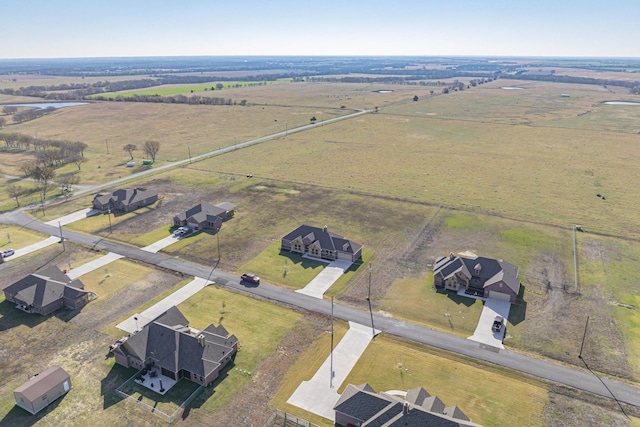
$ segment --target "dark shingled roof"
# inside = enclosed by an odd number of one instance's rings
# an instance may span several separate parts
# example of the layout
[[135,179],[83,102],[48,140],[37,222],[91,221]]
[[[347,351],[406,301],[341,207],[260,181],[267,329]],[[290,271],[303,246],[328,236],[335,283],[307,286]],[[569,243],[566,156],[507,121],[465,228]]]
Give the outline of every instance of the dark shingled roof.
[[304,244],[309,245],[316,242],[320,245],[321,249],[328,250],[336,250],[351,254],[356,253],[363,247],[359,244],[346,239],[342,236],[336,234],[329,231],[324,228],[320,228],[306,225],[302,225],[297,228],[283,237],[283,240],[292,241],[299,237],[302,237]]
[[14,298],[29,305],[36,307],[43,307],[48,305],[65,297],[74,299],[79,295],[85,293],[83,283],[79,280],[72,281],[69,277],[62,273],[60,269],[55,266],[50,266],[21,279],[4,289],[5,293],[14,295]]
[[412,409],[405,414],[401,413],[384,427],[460,427],[466,425],[430,413],[422,410]]
[[505,261],[482,257],[470,258],[455,256],[443,257],[437,259],[434,266],[434,276],[439,276],[444,279],[461,270],[465,276],[469,278],[474,277],[480,278],[484,283],[484,288],[501,280],[517,295],[520,289],[520,283],[517,277],[518,271],[518,267]]
[[176,216],[179,221],[185,221],[192,217],[197,223],[210,222],[215,222],[219,218],[223,219],[226,215],[227,211],[235,209],[235,205],[230,202],[223,202],[214,206],[205,202],[203,202]]
[[109,203],[110,201],[123,203],[126,206],[151,197],[157,196],[157,192],[140,188],[135,188],[133,189],[119,189],[110,194],[105,195],[99,194],[95,196],[94,200],[96,200],[103,205]]
[[367,392],[359,391],[349,398],[335,407],[335,411],[343,413],[348,415],[363,422],[368,420],[376,414],[386,408],[391,402],[378,395],[373,395]]
[[13,391],[21,393],[30,401],[34,401],[61,383],[70,378],[69,374],[60,367],[51,367],[42,372],[38,375],[33,377],[19,387]]
[[196,335],[190,333],[187,320],[176,307],[172,307],[146,326],[139,332],[127,340],[125,345],[120,346],[124,354],[131,353],[140,360],[155,359],[160,367],[176,372],[182,369],[204,377],[208,375],[218,367],[224,358],[230,354],[238,341],[234,335],[230,335],[224,327],[211,325]]

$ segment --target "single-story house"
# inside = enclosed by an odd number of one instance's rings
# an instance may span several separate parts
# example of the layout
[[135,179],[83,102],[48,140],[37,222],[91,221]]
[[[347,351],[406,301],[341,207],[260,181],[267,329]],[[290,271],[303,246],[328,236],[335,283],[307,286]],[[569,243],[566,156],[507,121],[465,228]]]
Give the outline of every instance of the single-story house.
[[361,258],[362,254],[362,245],[348,240],[341,236],[328,231],[327,225],[321,228],[306,225],[302,225],[289,233],[281,239],[281,250],[304,254],[317,258],[332,260],[342,259],[354,262]]
[[473,422],[456,406],[447,407],[437,396],[431,396],[424,388],[420,387],[399,394],[377,393],[367,384],[356,386],[349,383],[334,406],[335,416],[335,424],[344,427],[376,426],[383,427],[420,427],[424,426],[445,427],[461,427],[466,426],[481,427]]
[[60,308],[78,309],[97,297],[95,293],[84,290],[84,284],[77,279],[73,281],[56,266],[49,266],[25,277],[10,285],[4,289],[5,299],[16,304],[17,308],[29,313],[37,313],[43,315],[47,315]]
[[463,288],[468,293],[485,297],[489,297],[514,302],[519,294],[521,285],[518,276],[518,267],[505,261],[482,257],[473,258],[457,256],[452,253],[448,256],[438,258],[434,264],[434,287],[444,289],[456,292]]
[[232,217],[235,212],[235,204],[228,202],[223,202],[216,205],[215,206],[205,202],[203,202],[178,215],[173,218],[173,224],[178,227],[183,226],[188,227],[194,230],[209,229],[219,230],[222,225],[222,222]]
[[116,363],[126,367],[133,367],[138,369],[151,368],[161,369],[161,374],[177,381],[184,378],[201,385],[207,386],[217,378],[220,372],[234,357],[238,348],[238,339],[227,331],[222,325],[215,326],[212,324],[199,331],[189,327],[188,321],[180,311],[174,306],[148,324],[140,331],[124,340],[121,344],[112,349]]
[[158,200],[158,193],[154,191],[141,188],[134,188],[132,189],[119,189],[110,194],[96,194],[93,200],[93,209],[105,211],[114,210],[129,212],[139,208],[153,203]]
[[51,367],[31,378],[25,383],[14,390],[14,396],[16,404],[32,414],[35,414],[66,393],[71,389],[71,384],[70,375],[60,367]]

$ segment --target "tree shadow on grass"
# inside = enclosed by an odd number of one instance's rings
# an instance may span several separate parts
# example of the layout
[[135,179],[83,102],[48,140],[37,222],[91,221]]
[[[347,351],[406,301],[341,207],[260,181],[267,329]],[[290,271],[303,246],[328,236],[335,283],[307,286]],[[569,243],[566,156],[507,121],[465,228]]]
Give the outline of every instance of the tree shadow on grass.
[[458,305],[464,305],[465,307],[469,307],[476,303],[476,299],[472,298],[459,296],[456,292],[445,290],[440,288],[436,288],[436,293],[441,294],[445,294],[451,300]]
[[54,401],[34,415],[16,405],[0,420],[0,427],[8,426],[14,426],[29,427],[39,422],[57,407],[60,403],[67,395],[66,393]]
[[527,303],[524,299],[525,286],[521,284],[520,291],[517,298],[515,303],[512,303],[510,310],[509,315],[508,321],[514,326],[526,320],[526,315]]

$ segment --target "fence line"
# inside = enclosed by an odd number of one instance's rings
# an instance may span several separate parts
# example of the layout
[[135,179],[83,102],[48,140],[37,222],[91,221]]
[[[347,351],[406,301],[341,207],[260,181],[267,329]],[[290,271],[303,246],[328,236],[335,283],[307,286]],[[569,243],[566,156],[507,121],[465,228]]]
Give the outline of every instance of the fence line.
[[273,414],[269,418],[264,427],[319,427],[319,426],[308,421],[297,417],[279,409],[275,409]]

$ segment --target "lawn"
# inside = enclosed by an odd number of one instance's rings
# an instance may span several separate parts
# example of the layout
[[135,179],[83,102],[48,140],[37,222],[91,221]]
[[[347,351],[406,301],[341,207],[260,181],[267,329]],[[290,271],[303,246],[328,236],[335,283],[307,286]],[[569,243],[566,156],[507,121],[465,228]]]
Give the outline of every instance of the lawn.
[[80,279],[85,286],[84,289],[96,293],[99,297],[96,303],[103,301],[108,301],[111,296],[117,293],[132,283],[141,280],[153,271],[149,266],[125,259],[120,259],[106,265],[81,276]]
[[243,387],[252,380],[251,374],[259,369],[261,361],[267,358],[276,351],[279,342],[295,325],[302,317],[301,313],[275,305],[269,302],[233,293],[214,286],[210,286],[178,306],[194,328],[201,329],[212,323],[222,325],[239,339],[239,349],[232,367],[224,378],[214,384],[215,394],[202,405],[203,411],[214,412],[223,407]]
[[238,81],[234,82],[226,81],[222,82],[223,89],[228,89],[223,92],[217,86],[218,82],[213,77],[211,82],[199,84],[176,84],[155,86],[150,88],[146,88],[93,95],[89,98],[94,98],[99,96],[109,99],[114,99],[119,96],[127,97],[132,95],[151,96],[167,96],[181,94],[188,96],[192,94],[229,98],[235,99],[234,92],[226,91],[229,89],[236,89],[242,87],[250,87],[262,85],[281,84],[287,82],[282,80],[270,81]]
[[42,240],[46,239],[49,236],[44,236],[32,230],[12,225],[0,224],[0,252],[10,248],[17,249],[25,247]]

